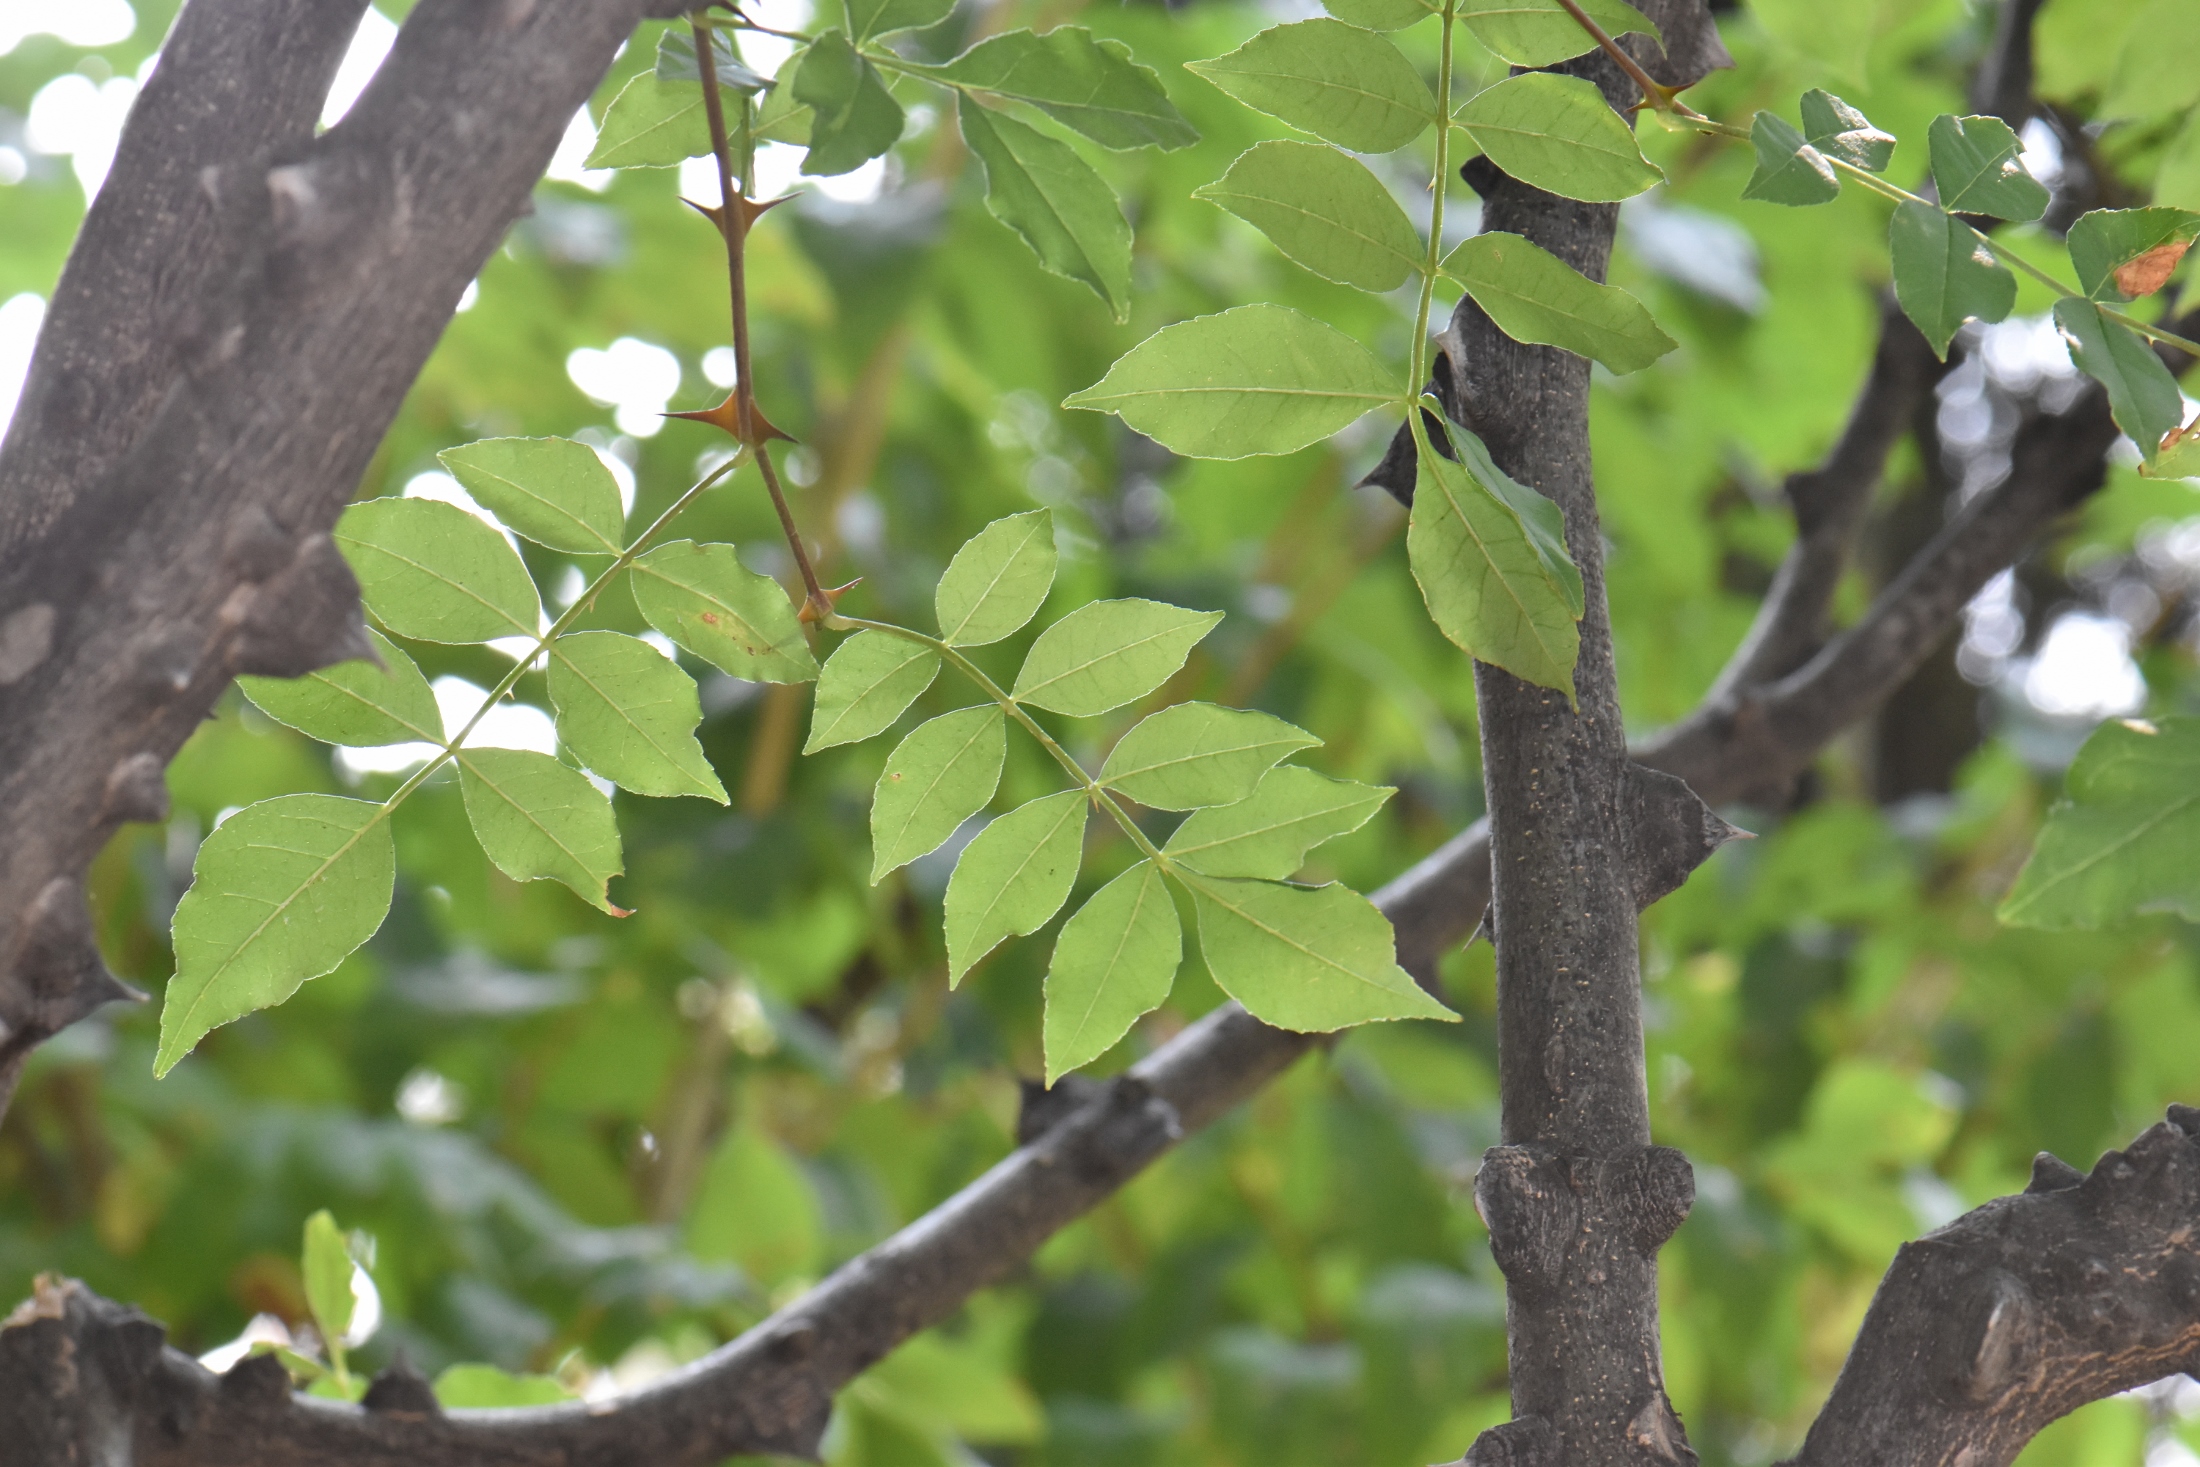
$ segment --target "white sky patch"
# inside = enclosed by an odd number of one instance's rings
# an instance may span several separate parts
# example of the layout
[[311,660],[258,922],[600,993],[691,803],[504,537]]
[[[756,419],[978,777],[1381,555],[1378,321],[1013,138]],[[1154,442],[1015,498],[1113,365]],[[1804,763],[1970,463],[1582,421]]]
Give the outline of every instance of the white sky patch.
[[464,313],[471,310],[478,302],[480,295],[480,287],[478,278],[466,286],[455,306],[455,313]]
[[546,179],[574,184],[599,194],[607,188],[617,173],[612,169],[590,169],[582,166],[595,145],[597,132],[585,105],[572,118],[545,172]]
[[[761,25],[780,31],[799,32],[807,30],[814,14],[810,0],[749,0],[742,7],[744,13]],[[737,45],[743,60],[753,69],[766,76],[775,76],[781,66],[793,53],[799,43],[752,31],[741,31]]]
[[23,153],[12,146],[0,146],[0,186],[10,186],[20,183],[28,174],[28,162]]
[[[800,168],[807,149],[797,145],[779,142],[765,142],[757,150],[754,182],[749,195],[760,200],[778,199],[803,185],[829,198],[848,203],[866,203],[878,198],[886,182],[886,158],[874,158],[847,174],[823,177],[804,176]],[[700,204],[716,207],[721,198],[714,159],[707,157],[685,159],[679,173],[680,192]]]
[[24,139],[33,151],[54,156],[68,156],[88,202],[98,191],[112,163],[125,119],[138,93],[138,81],[122,75],[98,84],[80,73],[71,72],[52,79],[33,96],[26,119]]
[[398,25],[370,6],[364,12],[345,55],[340,63],[323,107],[320,120],[323,127],[332,127],[349,111],[367,86],[394,44],[398,31]]
[[1997,382],[2014,392],[2029,392],[2045,378],[2073,376],[2077,370],[2070,357],[2068,345],[2050,315],[2015,317],[1982,328],[1979,345],[1987,369]]
[[615,420],[620,431],[637,438],[651,437],[662,428],[661,416],[681,384],[681,368],[677,357],[664,347],[633,337],[620,337],[606,349],[578,348],[569,355],[566,366],[569,378],[584,393],[602,405],[615,407]]
[[705,378],[715,386],[729,390],[736,385],[738,378],[736,353],[730,345],[710,348],[702,357],[701,366]]
[[2088,612],[2069,612],[2058,619],[2048,631],[2038,651],[2023,672],[2021,686],[2027,700],[2044,715],[2069,718],[2109,718],[2133,713],[2143,705],[2147,689],[2142,674],[2130,654],[2131,630],[2120,620]]
[[8,53],[31,35],[51,35],[71,46],[90,49],[112,45],[128,39],[135,31],[136,17],[127,0],[0,0],[0,56]]
[[466,1099],[464,1087],[432,1069],[420,1068],[409,1073],[400,1086],[395,1099],[395,1108],[401,1117],[412,1124],[427,1127],[448,1125],[460,1119],[464,1114]]
[[21,293],[0,304],[0,438],[4,436],[23,388],[45,309],[45,301],[34,293]]
[[[519,749],[548,754],[556,753],[555,726],[549,714],[531,705],[505,701],[492,708],[468,737],[465,747]],[[447,737],[458,732],[481,706],[487,695],[486,690],[452,674],[436,678],[431,685],[443,718]]]

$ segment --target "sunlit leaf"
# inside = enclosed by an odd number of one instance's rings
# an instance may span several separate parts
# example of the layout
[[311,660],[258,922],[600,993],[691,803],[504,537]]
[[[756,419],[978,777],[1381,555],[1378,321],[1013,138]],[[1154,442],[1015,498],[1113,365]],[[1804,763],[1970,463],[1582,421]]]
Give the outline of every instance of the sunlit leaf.
[[1229,804],[1246,797],[1278,760],[1321,741],[1301,729],[1265,713],[1193,701],[1160,710],[1133,727],[1116,743],[1100,773],[1101,782],[1150,807],[1177,810]]
[[1180,920],[1161,872],[1151,861],[1141,861],[1096,892],[1065,924],[1057,939],[1045,982],[1043,1040],[1048,1083],[1097,1058],[1115,1045],[1138,1018],[1167,999],[1183,954]]
[[1040,35],[1017,29],[986,39],[930,74],[955,85],[1030,104],[1105,148],[1124,150],[1153,146],[1169,151],[1195,143],[1200,135],[1169,100],[1155,71],[1134,61],[1121,41],[1099,38],[1082,26],[1064,25]]
[[608,899],[607,881],[624,870],[621,840],[610,800],[582,774],[550,756],[532,751],[482,748],[464,750],[457,755],[464,803],[473,830],[493,865],[515,881],[554,877],[604,912],[626,915]]
[[1070,146],[966,98],[957,107],[963,139],[985,168],[988,209],[1020,236],[1048,271],[1089,285],[1121,320],[1129,309],[1132,234],[1110,187]]
[[385,496],[351,505],[337,522],[334,537],[358,579],[366,607],[397,635],[444,643],[473,643],[510,635],[535,635],[540,619],[540,600],[525,564],[509,542],[485,521],[446,502]]
[[1216,982],[1255,1016],[1279,1028],[1316,1033],[1380,1019],[1423,1018],[1456,1021],[1458,1017],[1421,989],[1396,962],[1391,924],[1363,897],[1336,883],[1310,889],[1262,881],[1229,880],[1186,874],[1198,917],[1201,951]]
[[2200,719],[2178,717],[2151,723],[2118,720],[2103,724],[2086,742],[2065,779],[2066,798],[2051,810],[2035,850],[1999,911],[2002,920],[2022,927],[2095,928],[2146,912],[2173,912],[2188,921],[2200,920]]
[[1377,34],[1324,16],[1268,28],[1231,53],[1185,67],[1249,106],[1349,150],[1366,153],[1390,152],[1414,140],[1434,119],[1434,98],[1419,74],[1392,42]]
[[356,1301],[353,1290],[353,1263],[343,1235],[328,1210],[321,1209],[308,1218],[304,1228],[301,1261],[302,1280],[309,1309],[324,1341],[340,1352],[344,1338],[351,1328]]
[[367,633],[384,666],[379,668],[365,659],[350,660],[294,679],[238,677],[239,690],[268,716],[309,736],[334,745],[365,747],[420,741],[440,744],[443,737],[442,718],[430,687],[410,656],[370,628]]
[[632,78],[607,107],[597,129],[596,141],[583,166],[595,168],[675,167],[689,157],[709,154],[711,147],[707,118],[698,84],[665,81],[646,71]]
[[1095,716],[1149,693],[1179,669],[1192,648],[1222,619],[1222,613],[1195,611],[1137,598],[1089,602],[1048,627],[1034,642],[1020,670],[1011,695],[1020,703],[1074,716]]
[[950,987],[1004,938],[1032,933],[1051,919],[1068,898],[1079,868],[1089,803],[1085,791],[1078,789],[1036,799],[992,821],[964,848],[946,890],[944,910]]
[[1862,113],[1838,97],[1817,88],[1805,92],[1800,100],[1804,139],[1821,154],[1873,173],[1882,172],[1890,161],[1897,141],[1893,136],[1873,126]]
[[1928,131],[1932,168],[1941,206],[1951,213],[1984,214],[2016,222],[2038,219],[2051,199],[2047,188],[2028,173],[2021,160],[2022,144],[2007,123],[1996,117],[1943,115],[1934,119]]
[[1352,25],[1376,31],[1398,30],[1416,23],[1436,12],[1422,0],[1325,0],[1324,8],[1338,19]]
[[557,1378],[538,1374],[511,1374],[487,1364],[460,1364],[447,1367],[437,1376],[432,1387],[439,1404],[447,1409],[468,1408],[494,1408],[549,1405],[576,1398]]
[[742,565],[732,544],[702,544],[681,540],[664,545],[633,561],[632,588],[637,605],[650,625],[680,646],[734,676],[753,681],[788,683],[809,681],[819,672],[790,599],[779,583]]
[[[1595,49],[1597,43],[1556,0],[1465,0],[1457,15],[1485,48],[1513,65],[1532,68],[1548,67]],[[1611,37],[1640,32],[1662,40],[1662,33],[1654,22],[1625,0],[1582,0],[1582,9]]]
[[1752,141],[1756,157],[1756,169],[1741,195],[1745,198],[1792,206],[1808,206],[1832,201],[1840,192],[1840,180],[1826,157],[1789,122],[1766,109],[1757,113],[1752,124]]
[[956,646],[978,646],[998,641],[1024,627],[1042,606],[1053,584],[1058,561],[1052,512],[1044,509],[998,518],[958,548],[935,592],[935,608],[942,640]]
[[871,814],[873,853],[871,879],[874,884],[899,866],[933,851],[990,801],[997,787],[1005,752],[1004,715],[997,705],[987,704],[942,715],[916,727],[891,753],[875,790]]
[[1510,176],[1565,198],[1612,203],[1634,196],[1663,180],[1663,172],[1643,158],[1630,128],[1611,107],[1595,85],[1579,78],[1538,72],[1511,77],[1474,95],[1458,113],[1458,122],[1491,159]]
[[1444,261],[1443,271],[1461,284],[1501,330],[1516,340],[1559,347],[1601,363],[1616,374],[1640,370],[1674,349],[1677,343],[1659,327],[1646,307],[1624,290],[1590,281],[1572,267],[1524,237],[1506,232],[1487,232],[1468,239]]
[[616,554],[623,546],[624,514],[616,481],[591,448],[562,438],[504,438],[481,440],[441,452],[437,457],[473,498],[517,534],[552,548],[574,553]]
[[1220,877],[1288,879],[1302,867],[1311,848],[1364,826],[1395,791],[1337,779],[1288,764],[1269,771],[1250,795],[1237,803],[1196,811],[1175,830],[1164,849],[1169,858],[1203,874]]
[[1213,202],[1255,225],[1288,257],[1324,277],[1371,291],[1390,291],[1419,270],[1425,256],[1420,238],[1398,204],[1365,165],[1326,145],[1270,140],[1241,153],[1222,178],[1195,191],[1194,196]]
[[818,680],[810,732],[803,752],[808,753],[866,739],[888,728],[931,683],[939,671],[939,656],[927,646],[883,632],[864,630],[847,639],[826,660]]
[[1898,206],[1890,223],[1890,247],[1897,301],[1943,359],[1950,339],[1965,320],[1975,317],[1990,322],[2004,320],[2015,302],[2016,279],[1967,225],[1928,203],[1910,201]]
[[702,717],[695,682],[662,652],[637,638],[603,630],[562,635],[551,646],[548,678],[560,741],[586,766],[604,778],[638,794],[663,796],[696,795],[726,803],[725,792],[694,738]]

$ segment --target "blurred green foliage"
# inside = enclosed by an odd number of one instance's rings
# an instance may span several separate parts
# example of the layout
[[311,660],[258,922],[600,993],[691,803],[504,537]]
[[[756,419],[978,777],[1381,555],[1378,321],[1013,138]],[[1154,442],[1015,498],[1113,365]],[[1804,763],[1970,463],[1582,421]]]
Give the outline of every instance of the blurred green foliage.
[[[101,1014],[41,1050],[0,1135],[0,1300],[55,1268],[147,1309],[194,1351],[231,1339],[254,1313],[309,1320],[296,1240],[316,1210],[369,1237],[385,1323],[350,1359],[370,1371],[400,1348],[431,1375],[462,1361],[602,1385],[697,1356],[964,1184],[1012,1146],[1017,1076],[1038,1074],[1042,938],[1010,944],[948,995],[937,856],[870,887],[864,809],[884,743],[797,758],[808,690],[737,684],[703,667],[704,744],[734,804],[618,797],[630,857],[616,921],[552,883],[511,884],[481,861],[447,779],[400,812],[394,916],[371,944],[283,1007],[236,1022],[155,1083],[155,1009]],[[1082,286],[1044,273],[990,214],[952,130],[919,113],[872,203],[808,199],[771,215],[751,245],[760,398],[793,435],[798,511],[855,614],[922,619],[946,556],[987,520],[1045,503],[1074,531],[1046,620],[1097,595],[1147,595],[1227,614],[1170,692],[1274,711],[1326,740],[1306,762],[1401,794],[1314,868],[1371,890],[1481,810],[1470,673],[1422,613],[1393,505],[1349,487],[1390,429],[1374,421],[1285,459],[1176,464],[1108,419],[1052,407],[1161,324],[1252,300],[1291,304],[1401,359],[1410,309],[1309,275],[1194,191],[1276,128],[1180,67],[1231,50],[1277,15],[1205,0],[1181,10],[1094,3],[1076,17],[1152,64],[1205,141],[1177,153],[1083,154],[1123,192],[1138,235],[1129,323]],[[1653,1117],[1698,1167],[1697,1209],[1663,1259],[1671,1391],[1707,1463],[1766,1464],[1799,1441],[1897,1244],[2022,1181],[2040,1148],[2083,1166],[2200,1091],[2200,942],[2167,916],[2090,933],[2013,932],[1993,919],[2089,719],[2049,716],[2022,695],[2022,662],[1994,662],[1931,730],[1911,703],[1828,752],[1793,810],[1743,813],[1763,839],[1729,848],[1644,922]],[[1345,1036],[1051,1243],[1030,1269],[847,1390],[827,1443],[833,1467],[950,1463],[1398,1466],[1451,1459],[1505,1410],[1502,1291],[1465,1185],[1497,1131],[1492,965],[1483,945],[1445,966],[1462,1025],[1381,1025]],[[1682,346],[1627,379],[1598,376],[1594,429],[1624,705],[1639,731],[1688,711],[1736,642],[1791,531],[1775,487],[1837,433],[1871,350],[1887,208],[1858,189],[1811,213],[1740,201],[1750,150],[1643,128],[1643,146],[1673,182],[1626,216],[1614,274]],[[636,336],[678,356],[677,409],[714,401],[701,364],[724,334],[722,261],[665,170],[544,186],[423,374],[360,492],[397,493],[451,445],[490,434],[583,434],[633,464],[642,513],[665,505],[722,445],[688,423],[630,438],[569,379],[567,354]],[[1873,9],[1763,0],[1721,22],[1739,64],[1690,95],[1722,118],[1828,83],[1900,139],[1889,177],[1923,177],[1926,120],[1961,103],[1994,16],[1952,0]],[[348,770],[231,697],[172,767],[173,819],[123,831],[96,866],[95,901],[111,966],[156,992],[170,968],[165,932],[197,843],[226,809],[291,790],[387,792],[393,776]],[[2200,205],[2192,86],[2154,64],[2153,28],[2189,20],[2192,0],[2050,0],[2039,25],[2040,90],[2074,117],[2121,118],[2062,160],[2116,200]],[[2062,611],[2124,607],[2153,713],[2200,704],[2177,555],[2199,512],[2187,487],[2125,470],[2017,580],[2018,655],[2043,653]],[[0,143],[24,154],[28,176],[0,189],[0,296],[50,293],[84,202],[65,160],[26,150],[21,120],[57,75],[129,76],[156,45],[170,7],[147,0],[133,39],[90,55],[35,36],[0,60]],[[2043,1436],[2027,1467],[2130,1467],[2200,1426],[2161,1395],[2100,1403]],[[681,525],[784,572],[767,501],[746,472]],[[1192,971],[1100,1069],[1122,1066],[1220,996]],[[1944,733],[1964,756],[1949,779],[1889,787],[1890,747]],[[1930,447],[1899,454],[1876,535],[1947,480]],[[505,665],[487,648],[441,648],[424,671],[487,686]],[[1044,794],[1055,782],[1028,749],[1010,753],[1004,798]],[[909,44],[937,59],[978,20],[967,7]],[[655,52],[647,35],[614,66],[597,111]],[[1120,839],[1087,864],[1088,891],[1132,861]],[[998,676],[1029,646],[1030,630],[975,655]],[[1410,208],[1422,157],[1379,163]],[[606,601],[587,624],[641,630],[635,608]],[[1505,75],[1463,38],[1470,84]],[[1853,613],[1873,586],[1869,557],[1841,601]],[[562,583],[555,555],[526,546],[539,581]],[[1009,4],[1021,24],[1068,12]]]

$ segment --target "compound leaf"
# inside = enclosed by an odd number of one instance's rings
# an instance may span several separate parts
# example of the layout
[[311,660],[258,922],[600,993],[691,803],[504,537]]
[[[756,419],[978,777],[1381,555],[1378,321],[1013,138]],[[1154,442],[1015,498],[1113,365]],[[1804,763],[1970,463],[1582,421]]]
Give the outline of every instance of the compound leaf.
[[172,934],[177,967],[164,995],[155,1075],[163,1075],[211,1029],[288,998],[303,982],[331,971],[379,928],[391,902],[395,854],[383,805],[322,794],[295,794],[264,801],[233,814],[209,835],[196,854],[193,883],[176,909]]
[[1101,769],[1101,782],[1152,808],[1179,810],[1230,804],[1246,797],[1278,760],[1321,741],[1273,715],[1193,701],[1157,711],[1129,730],[1117,743]]
[[611,782],[639,794],[662,796],[695,795],[727,803],[725,792],[693,736],[702,716],[695,682],[658,649],[634,637],[606,630],[562,635],[551,644],[548,678],[559,738],[584,765]]
[[1632,132],[1592,83],[1578,78],[1539,72],[1514,76],[1476,94],[1458,113],[1458,122],[1491,159],[1509,175],[1562,197],[1595,202],[1615,202],[1634,196],[1663,180],[1663,172],[1643,158]]
[[939,669],[939,657],[930,647],[883,632],[864,629],[846,640],[829,656],[818,679],[810,733],[803,752],[808,753],[866,739],[888,728],[932,682]]
[[1058,562],[1052,512],[1042,509],[996,519],[958,549],[936,589],[934,604],[943,641],[955,646],[977,646],[999,641],[1025,626],[1041,607],[1053,584]]
[[1199,612],[1139,598],[1089,602],[1047,628],[1034,642],[1018,674],[1012,695],[1020,703],[1074,716],[1095,716],[1147,694],[1178,670],[1193,647],[1223,618],[1221,612]]
[[1109,185],[1072,148],[1012,118],[986,109],[966,97],[957,106],[963,139],[985,167],[987,209],[1020,236],[1048,271],[1088,285],[1107,303],[1118,321],[1126,318],[1129,306],[1132,232]]
[[431,688],[410,656],[370,627],[367,633],[383,664],[382,668],[365,659],[351,660],[292,679],[238,677],[239,689],[268,717],[333,746],[366,747],[421,741],[439,744],[443,737],[441,716]]
[[2015,301],[2017,281],[1967,225],[1931,204],[1909,200],[1898,206],[1890,222],[1890,249],[1897,297],[1904,310],[1944,360],[1949,340],[1966,319],[1975,317],[1992,323],[2006,318]]
[[636,603],[650,625],[680,646],[736,677],[762,682],[799,683],[818,677],[818,666],[804,636],[796,613],[780,583],[741,564],[734,546],[678,540],[665,545],[633,561],[631,586]]
[[1031,933],[1049,921],[1068,898],[1080,864],[1089,798],[1081,788],[1034,800],[991,822],[964,848],[946,890],[944,915],[951,988],[1002,939]]
[[1387,38],[1334,19],[1319,17],[1266,29],[1226,56],[1186,64],[1187,68],[1250,107],[1357,153],[1386,153],[1412,142],[1434,120],[1435,100],[1417,71]]
[[622,547],[625,515],[615,480],[592,449],[574,441],[552,437],[487,439],[443,451],[437,457],[472,497],[519,535],[551,548],[578,554],[616,554]]
[[1004,716],[997,705],[987,704],[941,715],[913,729],[891,753],[875,790],[871,816],[874,856],[871,879],[874,884],[896,868],[937,848],[990,800],[998,784],[1005,753]]
[[1216,983],[1265,1023],[1300,1032],[1324,1032],[1379,1019],[1430,1018],[1457,1022],[1457,1016],[1429,995],[1396,963],[1391,924],[1363,897],[1338,884],[1307,888],[1262,881],[1224,880],[1187,872],[1184,879],[1193,896],[1203,954]]
[[1396,791],[1328,777],[1312,770],[1286,765],[1268,771],[1250,796],[1234,804],[1196,811],[1175,830],[1163,851],[1174,861],[1209,876],[1284,880],[1299,871],[1312,847],[1362,827]]
[[1520,235],[1489,231],[1466,240],[1444,261],[1443,270],[1462,285],[1500,329],[1515,340],[1558,347],[1598,362],[1617,374],[1640,370],[1675,348],[1677,343],[1660,329],[1646,307],[1625,290],[1591,281],[1571,266]]
[[490,861],[513,881],[556,878],[598,908],[617,917],[628,914],[607,899],[607,880],[623,872],[622,845],[611,802],[586,776],[548,755],[533,751],[483,748],[462,750],[457,756],[463,800],[472,828]]
[[1148,859],[1138,863],[1096,892],[1065,924],[1056,941],[1044,987],[1043,1042],[1048,1083],[1102,1055],[1126,1034],[1133,1023],[1167,998],[1182,957],[1182,929],[1161,871]]
[[1388,291],[1405,282],[1421,265],[1423,250],[1419,236],[1393,197],[1364,164],[1329,147],[1310,143],[1272,141],[1260,143],[1239,156],[1222,178],[1195,191],[1194,196],[1217,204],[1258,227],[1286,256],[1326,278],[1371,291]]
[[535,636],[540,620],[540,600],[524,563],[509,541],[482,519],[450,504],[434,500],[385,497],[354,504],[340,517],[333,535],[358,579],[365,604],[385,626],[399,635],[438,643],[473,643],[511,635]]

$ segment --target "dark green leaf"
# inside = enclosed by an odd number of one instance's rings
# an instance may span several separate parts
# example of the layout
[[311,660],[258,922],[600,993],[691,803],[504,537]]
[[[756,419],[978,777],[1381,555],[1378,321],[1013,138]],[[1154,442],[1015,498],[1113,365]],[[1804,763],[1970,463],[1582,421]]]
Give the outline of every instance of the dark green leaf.
[[1505,232],[1489,232],[1468,239],[1444,261],[1443,270],[1462,285],[1500,329],[1515,340],[1558,347],[1599,362],[1617,374],[1644,368],[1678,345],[1657,324],[1646,307],[1624,290],[1591,281],[1525,237]]
[[1896,209],[1890,224],[1890,248],[1897,299],[1940,357],[1945,358],[1948,341],[1967,318],[1975,317],[1991,323],[2006,318],[2015,301],[2016,280],[1970,227],[1931,204],[1907,201]]
[[1421,76],[1387,38],[1335,20],[1323,17],[1271,27],[1229,54],[1186,67],[1247,105],[1354,152],[1381,153],[1398,149],[1420,135],[1433,120],[1434,100]]
[[1071,147],[965,97],[957,106],[962,136],[985,167],[988,209],[1023,239],[1047,270],[1091,286],[1120,321],[1129,309],[1132,233],[1108,184]]
[[1952,213],[1982,214],[2017,222],[2038,219],[2049,203],[2049,191],[2026,171],[2021,161],[2021,144],[2009,125],[1998,118],[1981,116],[1959,118],[1945,114],[1934,119],[1929,130],[1932,169],[1942,208]]
[[900,138],[906,118],[873,63],[858,54],[842,32],[830,29],[812,41],[792,82],[792,99],[814,110],[803,172],[815,176],[841,175],[886,152]]
[[1999,911],[2002,920],[2020,926],[2043,928],[2095,928],[2147,912],[2173,912],[2189,921],[2200,921],[2200,718],[2168,718],[2155,723],[2124,721],[2103,724],[2089,739],[2066,775],[2066,798],[2051,811],[2033,853]]
[[2054,306],[2054,318],[2070,347],[2075,364],[2106,387],[2115,421],[2132,439],[2146,459],[2155,458],[2163,439],[2183,423],[2183,400],[2177,382],[2145,339],[2121,324],[2107,319],[2098,305],[2076,298],[2063,298]]
[[1800,103],[1804,137],[1821,154],[1873,173],[1882,172],[1890,160],[1897,141],[1892,135],[1874,127],[1862,113],[1835,95],[1814,88],[1804,93]]
[[1169,150],[1186,147],[1200,136],[1169,100],[1155,72],[1134,62],[1122,42],[1098,38],[1082,26],[1060,26],[1042,35],[1019,29],[989,38],[931,73],[947,83],[1031,104],[1104,147],[1120,151],[1149,146]]
[[1742,197],[1792,206],[1806,206],[1829,202],[1840,193],[1840,182],[1827,158],[1791,124],[1769,111],[1758,111],[1752,125],[1752,138],[1757,164]]
[[[667,28],[660,36],[653,73],[660,81],[698,86],[701,80],[692,30],[676,24]],[[736,53],[731,39],[722,29],[710,31],[715,76],[720,86],[736,93],[753,95],[769,88],[771,82],[748,67]]]
[[1634,196],[1663,180],[1663,172],[1643,159],[1632,132],[1593,84],[1578,78],[1539,72],[1514,76],[1478,93],[1459,111],[1458,122],[1491,159],[1510,176],[1563,197],[1587,201],[1615,202]]
[[2094,211],[2081,216],[2069,229],[2067,243],[2082,291],[2093,300],[2117,303],[2150,295],[2161,288],[2200,232],[2200,214],[2173,207]]
[[1213,202],[1255,225],[1287,256],[1324,277],[1371,291],[1386,291],[1401,285],[1422,266],[1424,253],[1420,238],[1396,201],[1364,164],[1329,147],[1308,143],[1272,141],[1260,143],[1239,156],[1222,178],[1195,191],[1194,196]]

